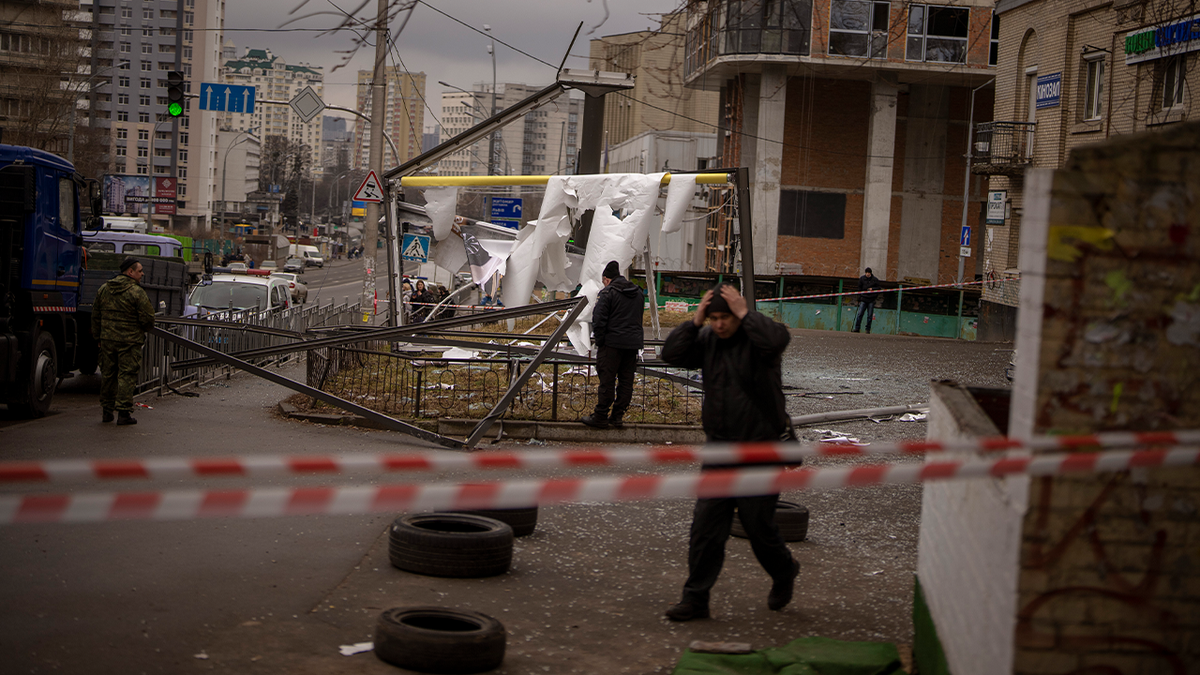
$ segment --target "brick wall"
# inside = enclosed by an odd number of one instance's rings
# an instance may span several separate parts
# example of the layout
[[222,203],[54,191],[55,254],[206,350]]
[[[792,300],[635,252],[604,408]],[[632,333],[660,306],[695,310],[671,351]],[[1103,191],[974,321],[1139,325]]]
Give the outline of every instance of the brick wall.
[[[1197,428],[1200,422],[1200,173],[1196,169],[1200,124],[1192,123],[1159,133],[1130,136],[1074,151],[1064,170],[1055,172],[1044,227],[1030,216],[1028,238],[1037,224],[1046,259],[1039,345],[1020,340],[1017,348],[1030,351],[1032,367],[1019,369],[1015,386],[1021,392],[1025,378],[1037,378],[1028,421],[1018,424],[1018,404],[1014,404],[1014,431],[1023,426],[1034,433]],[[1015,673],[1034,675],[1086,672],[1123,674],[1195,673],[1200,659],[1200,467],[1135,471],[1106,475],[1034,480],[1021,543]]]

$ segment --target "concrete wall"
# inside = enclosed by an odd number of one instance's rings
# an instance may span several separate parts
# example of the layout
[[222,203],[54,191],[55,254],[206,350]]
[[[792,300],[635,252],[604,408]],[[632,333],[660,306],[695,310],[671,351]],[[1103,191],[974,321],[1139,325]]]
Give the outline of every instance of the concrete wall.
[[[1197,170],[1200,124],[1191,123],[1162,133],[1125,136],[1105,144],[1075,149],[1063,171],[1029,173],[1022,247],[1023,285],[1011,430],[1016,435],[1124,430],[1200,428],[1200,174]],[[1200,661],[1200,526],[1200,469],[1189,467],[1034,479],[1023,525],[1014,672],[1032,675],[1071,673],[1191,673]],[[1026,263],[1041,257],[1042,267]]]
[[909,100],[906,131],[906,151],[904,163],[901,225],[897,279],[911,278],[937,284],[942,241],[940,235],[943,223],[943,197],[949,99],[947,87],[912,84],[909,88]]
[[[1012,672],[1014,619],[1017,607],[1017,555],[1029,480],[1021,478],[931,482],[924,486],[919,540],[917,576],[937,632],[936,636],[916,634],[918,652],[927,653],[927,642],[939,639],[950,672],[965,675],[1006,675]],[[934,383],[931,388],[927,436],[932,439],[945,440],[1000,435],[1000,431],[965,389],[953,383]],[[935,672],[937,664],[917,663],[922,672]],[[940,453],[936,459],[950,459]]]

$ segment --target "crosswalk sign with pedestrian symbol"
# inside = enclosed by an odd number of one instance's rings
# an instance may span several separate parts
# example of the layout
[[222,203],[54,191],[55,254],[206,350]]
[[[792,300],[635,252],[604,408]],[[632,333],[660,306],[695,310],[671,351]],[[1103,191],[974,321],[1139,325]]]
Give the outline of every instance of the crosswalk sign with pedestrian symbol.
[[428,258],[429,242],[430,238],[426,235],[405,234],[403,238],[402,252],[402,256],[405,261],[421,262],[422,263],[427,262]]

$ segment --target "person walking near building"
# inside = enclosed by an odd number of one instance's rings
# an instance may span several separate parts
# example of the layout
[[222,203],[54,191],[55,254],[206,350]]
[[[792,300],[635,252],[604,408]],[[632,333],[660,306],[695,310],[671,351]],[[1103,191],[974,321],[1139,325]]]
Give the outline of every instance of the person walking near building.
[[102,408],[102,422],[111,422],[117,412],[117,425],[129,425],[138,423],[132,416],[133,398],[142,361],[142,348],[146,333],[154,324],[154,309],[146,293],[139,285],[144,274],[142,263],[129,256],[119,265],[120,273],[101,286],[94,301],[91,326],[92,335],[99,343],[99,363],[101,375],[100,401]]
[[878,293],[877,289],[881,287],[879,280],[873,275],[871,267],[866,267],[864,275],[859,278],[859,303],[852,332],[859,333],[862,320],[866,314],[866,333],[870,334],[874,315],[874,309]]
[[597,367],[599,380],[598,401],[592,414],[581,418],[581,422],[594,428],[623,428],[623,416],[632,399],[634,378],[638,355],[644,345],[643,317],[644,303],[641,289],[620,274],[619,264],[615,260],[609,262],[603,271],[602,280],[605,286],[599,291],[592,319],[593,334],[597,348]]
[[[673,366],[702,370],[703,389],[702,422],[708,442],[778,441],[792,431],[782,390],[781,359],[791,337],[786,327],[751,309],[742,295],[731,286],[722,283],[705,294],[691,320],[674,329],[663,344],[662,359]],[[756,559],[773,581],[767,600],[769,610],[778,611],[790,603],[799,567],[781,536],[774,519],[779,494],[745,497],[699,498],[695,504],[689,538],[688,573],[680,602],[666,611],[666,618],[676,622],[709,617],[709,596],[723,566],[726,545],[736,511],[747,534]],[[718,465],[705,465],[704,469],[725,468]]]

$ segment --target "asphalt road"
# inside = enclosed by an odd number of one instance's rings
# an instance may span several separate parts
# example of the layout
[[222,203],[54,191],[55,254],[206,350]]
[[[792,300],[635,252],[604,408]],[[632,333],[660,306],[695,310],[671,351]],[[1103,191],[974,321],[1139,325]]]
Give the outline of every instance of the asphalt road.
[[[660,613],[677,599],[685,571],[685,539],[691,504],[681,501],[544,507],[536,534],[518,541],[512,572],[492,579],[444,579],[403,573],[387,564],[385,530],[394,515],[289,517],[275,519],[0,526],[0,664],[4,673],[400,673],[368,653],[341,657],[338,645],[370,640],[378,611],[397,605],[430,604],[478,609],[501,619],[508,632],[508,656],[497,673],[667,673],[690,640],[736,640],[761,648],[811,633],[841,639],[911,642],[911,599],[921,488],[915,485],[784,495],[813,511],[809,540],[792,546],[803,567],[795,603],[780,614],[765,611],[767,581],[742,540],[731,541],[726,569],[714,593],[713,620],[671,625]],[[384,452],[428,448],[401,435],[286,421],[271,412],[291,392],[253,377],[239,376],[202,387],[200,398],[148,398],[133,428],[100,424],[94,381],[80,380],[65,388],[47,418],[0,426],[0,460],[277,454],[281,453]],[[951,378],[975,385],[1001,386],[1011,345],[796,330],[783,367],[793,414],[922,402],[931,379]],[[862,421],[802,430],[813,441],[839,431],[869,442],[924,437],[924,422]],[[248,479],[178,483],[115,482],[91,490],[244,487]],[[354,261],[327,266],[330,289],[352,283]],[[34,486],[2,485],[2,492],[46,491]],[[469,475],[445,474],[432,479],[464,479]],[[371,483],[358,478],[322,483]]]

